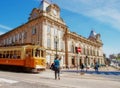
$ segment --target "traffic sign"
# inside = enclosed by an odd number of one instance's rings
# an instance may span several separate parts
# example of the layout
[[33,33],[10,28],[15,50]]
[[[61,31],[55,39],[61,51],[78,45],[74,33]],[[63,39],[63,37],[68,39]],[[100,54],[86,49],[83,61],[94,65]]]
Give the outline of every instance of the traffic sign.
[[80,51],[81,53],[81,48],[79,47],[75,47],[75,48],[77,55]]
[[77,51],[80,52],[81,52],[81,48],[79,47],[77,47]]

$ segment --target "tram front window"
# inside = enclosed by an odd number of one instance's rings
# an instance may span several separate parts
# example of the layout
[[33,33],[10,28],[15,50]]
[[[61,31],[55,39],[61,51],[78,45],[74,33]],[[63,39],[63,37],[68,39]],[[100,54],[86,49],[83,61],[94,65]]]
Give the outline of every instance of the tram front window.
[[35,53],[35,57],[40,57],[40,50],[38,49],[36,49]]

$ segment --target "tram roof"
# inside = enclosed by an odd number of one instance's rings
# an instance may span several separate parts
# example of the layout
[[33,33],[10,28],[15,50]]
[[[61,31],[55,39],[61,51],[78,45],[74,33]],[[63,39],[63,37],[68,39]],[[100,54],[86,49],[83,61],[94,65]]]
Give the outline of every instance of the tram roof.
[[0,49],[11,49],[24,48],[38,48],[42,50],[45,50],[45,48],[38,45],[20,45],[22,46],[18,45],[16,46],[8,46],[0,47]]

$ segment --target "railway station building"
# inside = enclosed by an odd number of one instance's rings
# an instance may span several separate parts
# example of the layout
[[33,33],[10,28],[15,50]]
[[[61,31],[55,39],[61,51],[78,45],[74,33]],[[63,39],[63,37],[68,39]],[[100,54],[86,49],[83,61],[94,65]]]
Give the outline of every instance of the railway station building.
[[[93,30],[90,33],[88,38],[83,37],[83,36],[78,34],[74,32],[71,32],[67,25],[64,21],[60,15],[60,7],[56,4],[52,3],[47,0],[42,0],[39,7],[37,8],[33,8],[33,10],[31,12],[27,22],[26,23],[19,26],[4,34],[0,35],[0,46],[22,45],[27,44],[40,45],[46,49],[46,58],[47,64],[49,64],[53,63],[54,57],[55,59],[56,54],[60,56],[58,57],[61,57],[61,62],[63,67],[75,67],[81,63],[82,63],[88,66],[93,66],[95,62],[97,62],[101,65],[104,65],[103,49],[103,44],[100,38],[100,34],[95,33]],[[81,51],[80,53],[76,53],[76,47],[80,47]]]

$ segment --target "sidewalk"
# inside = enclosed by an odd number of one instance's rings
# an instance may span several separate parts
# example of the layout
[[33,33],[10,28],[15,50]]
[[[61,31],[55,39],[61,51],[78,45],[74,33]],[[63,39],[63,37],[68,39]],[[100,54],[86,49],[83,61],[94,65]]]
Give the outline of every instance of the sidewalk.
[[[80,69],[78,72],[76,68],[72,69],[62,69],[62,71],[60,75],[62,80],[62,78],[69,78],[84,79],[89,79],[102,80],[106,80],[110,79],[111,80],[110,76],[111,78],[111,76],[115,78],[115,77],[119,77],[120,79],[120,71],[117,70],[111,67],[105,68],[107,67],[101,67],[103,68],[99,68],[99,71],[101,72],[95,73],[94,69],[90,68],[90,70],[89,68],[87,73],[86,70],[84,74],[82,74],[80,73]],[[54,71],[50,70],[51,69],[46,69],[46,71],[41,72],[39,75],[40,77],[48,79],[54,79]],[[118,71],[118,74],[116,75],[112,75],[114,74],[110,72],[115,72]]]
[[[109,66],[107,67],[99,67],[99,71],[120,71],[120,70],[117,69],[113,67]],[[73,69],[69,68],[71,69],[61,69],[64,70],[74,70],[75,71],[76,70],[77,72],[77,68],[71,68]],[[95,71],[95,69],[94,68],[91,68],[87,69],[87,71]],[[86,71],[86,68],[84,68],[84,71]],[[80,69],[79,68],[79,70],[80,70]]]
[[[60,75],[61,77],[64,78],[64,77],[76,78],[77,77],[78,78],[78,77],[93,77],[91,74],[87,74],[86,73],[82,75],[80,74],[80,72],[79,73],[73,71],[73,72],[68,72],[68,71],[65,71],[66,69],[63,70],[63,69]],[[49,79],[49,78],[53,78],[54,79],[54,71],[51,70],[50,69],[47,69],[46,71],[42,72],[39,74],[41,77],[44,77]],[[70,70],[71,71],[71,70]],[[94,77],[95,77],[95,76]]]

